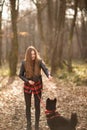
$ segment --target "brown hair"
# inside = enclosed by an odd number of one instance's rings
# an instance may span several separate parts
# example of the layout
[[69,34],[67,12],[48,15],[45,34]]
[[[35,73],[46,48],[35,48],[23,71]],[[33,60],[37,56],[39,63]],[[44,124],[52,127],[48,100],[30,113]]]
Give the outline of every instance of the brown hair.
[[[40,75],[41,71],[40,66],[40,61],[41,59],[38,52],[33,46],[29,46],[26,51],[25,56],[25,63],[26,77],[28,78],[32,77],[36,75],[36,76]],[[31,55],[31,51],[34,51],[35,53],[35,61],[32,61]],[[34,66],[34,70],[33,72],[33,68]]]

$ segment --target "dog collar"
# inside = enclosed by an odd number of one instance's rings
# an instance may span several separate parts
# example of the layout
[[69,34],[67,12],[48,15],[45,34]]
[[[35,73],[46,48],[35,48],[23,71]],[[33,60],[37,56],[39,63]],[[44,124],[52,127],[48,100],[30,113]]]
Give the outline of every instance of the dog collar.
[[54,110],[53,111],[47,110],[45,111],[46,117],[48,120],[51,119],[55,118],[56,117],[60,116],[60,114]]
[[45,110],[45,114],[51,114],[55,112],[55,110]]

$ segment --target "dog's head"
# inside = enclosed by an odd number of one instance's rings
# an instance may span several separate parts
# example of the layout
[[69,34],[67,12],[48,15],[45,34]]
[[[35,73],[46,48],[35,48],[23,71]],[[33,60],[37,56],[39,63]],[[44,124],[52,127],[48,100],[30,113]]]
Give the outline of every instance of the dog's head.
[[56,98],[52,99],[48,98],[46,101],[46,109],[52,111],[56,110],[56,105],[57,99]]

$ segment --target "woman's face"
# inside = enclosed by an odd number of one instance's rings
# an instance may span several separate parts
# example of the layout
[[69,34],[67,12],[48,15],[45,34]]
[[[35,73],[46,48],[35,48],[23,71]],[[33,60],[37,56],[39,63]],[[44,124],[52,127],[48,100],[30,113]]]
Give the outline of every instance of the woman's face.
[[31,59],[34,60],[35,60],[36,56],[35,51],[33,49],[31,52]]

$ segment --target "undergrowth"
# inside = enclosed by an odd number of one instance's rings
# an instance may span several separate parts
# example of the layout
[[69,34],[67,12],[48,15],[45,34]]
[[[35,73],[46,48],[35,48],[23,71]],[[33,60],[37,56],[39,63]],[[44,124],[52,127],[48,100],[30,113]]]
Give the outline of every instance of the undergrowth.
[[[87,63],[79,62],[75,62],[72,64],[73,68],[73,69],[71,73],[68,72],[66,67],[65,67],[62,69],[58,69],[56,76],[58,79],[63,81],[75,83],[77,86],[81,85],[79,86],[83,85],[87,85]],[[1,67],[0,68],[0,76],[9,76],[9,68],[7,64],[6,64]],[[19,68],[18,66],[17,73],[18,75],[19,72]]]
[[72,67],[73,65],[73,69],[71,73],[68,72],[66,68],[62,69],[63,70],[59,69],[58,69],[56,77],[57,75],[58,79],[70,82],[75,83],[77,86],[82,85],[87,85],[87,64],[85,63],[75,63],[77,62],[73,63]]
[[7,64],[4,64],[4,65],[0,67],[0,76],[9,76],[9,68]]

